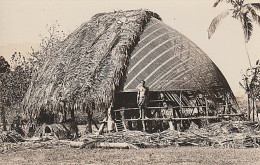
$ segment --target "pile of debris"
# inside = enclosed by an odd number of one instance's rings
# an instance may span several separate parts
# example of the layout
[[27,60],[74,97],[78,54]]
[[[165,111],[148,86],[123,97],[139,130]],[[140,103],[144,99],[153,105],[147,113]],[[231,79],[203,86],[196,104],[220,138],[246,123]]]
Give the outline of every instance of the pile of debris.
[[[21,135],[14,131],[3,132],[0,136],[0,152],[29,149],[48,148],[62,147],[91,148],[132,148],[136,149],[141,148],[156,148],[172,146],[209,146],[219,148],[256,148],[260,147],[260,123],[253,123],[241,121],[228,121],[226,122],[211,123],[203,128],[198,128],[195,124],[191,124],[191,127],[187,130],[183,132],[177,131],[166,131],[158,133],[149,133],[138,131],[127,131],[108,133],[101,135],[87,134],[73,141],[68,139],[66,140],[60,140],[64,137],[60,130],[66,130],[64,127],[60,127],[60,125],[45,125],[37,132],[42,135],[28,139],[24,139]],[[45,136],[53,132],[57,138],[52,138],[52,136]],[[64,136],[68,134],[64,131]]]
[[15,131],[4,131],[0,133],[0,143],[15,143],[19,142],[24,141],[23,137],[18,133]]
[[[0,153],[4,152],[5,151],[10,149],[10,147],[13,147],[13,144],[18,144],[16,143],[23,142],[24,140],[24,139],[20,134],[13,130],[14,131],[2,131],[0,134]],[[7,144],[9,145],[6,145]]]
[[67,147],[68,145],[63,143],[63,142],[59,140],[49,139],[41,139],[37,138],[33,137],[35,138],[26,139],[24,142],[10,143],[0,143],[0,154],[3,153],[11,152],[15,151],[19,151],[31,149],[31,150],[42,149],[58,148],[63,147]]
[[28,149],[49,148],[64,146],[68,146],[61,141],[61,139],[71,139],[76,137],[77,128],[76,125],[71,122],[65,122],[67,123],[56,124],[52,124],[48,125],[44,124],[39,127],[37,127],[35,132],[32,137],[27,135],[28,136],[24,137],[20,134],[14,130],[10,131],[5,131],[1,133],[0,134],[0,153]]
[[182,132],[166,131],[159,133],[155,133],[151,134],[138,131],[124,131],[126,132],[107,133],[109,134],[95,136],[97,135],[87,135],[79,139],[86,143],[92,142],[101,143],[99,142],[114,143],[126,143],[134,145],[142,148],[155,147],[177,146],[197,145],[202,146],[206,146],[208,145],[204,143],[208,141],[208,139],[203,137],[197,136],[193,134],[189,134]]
[[253,123],[237,121],[238,122],[231,121],[229,122],[223,122],[210,124],[205,127],[200,129],[194,126],[193,126],[188,130],[184,132],[172,131],[165,131],[163,132],[150,134],[148,133],[137,131],[129,131],[121,132],[109,133],[102,135],[86,135],[78,139],[86,145],[84,146],[94,147],[92,146],[97,145],[100,143],[126,143],[137,146],[143,148],[157,147],[176,146],[211,146],[221,148],[243,148],[254,147],[256,148],[260,146],[260,123]]
[[196,134],[198,134],[204,137],[208,137],[212,143],[213,146],[218,147],[239,148],[247,148],[252,147],[256,148],[260,146],[260,123],[256,123],[241,121],[225,121],[227,122],[214,123],[210,124],[207,126],[203,128],[199,129],[189,129],[188,132]]

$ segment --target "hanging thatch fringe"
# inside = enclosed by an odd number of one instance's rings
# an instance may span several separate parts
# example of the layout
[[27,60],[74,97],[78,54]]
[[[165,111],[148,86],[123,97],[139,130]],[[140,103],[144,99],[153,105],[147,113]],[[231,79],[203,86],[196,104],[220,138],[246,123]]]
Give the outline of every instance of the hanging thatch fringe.
[[[34,77],[23,102],[24,111],[27,116],[32,119],[37,117],[42,109],[56,113],[59,111],[73,109],[86,111],[100,110],[109,106],[114,99],[114,94],[127,68],[129,59],[129,54],[137,42],[140,35],[144,27],[151,17],[161,20],[158,14],[146,10],[140,9],[141,10],[121,11],[97,14],[88,22],[83,24],[71,34],[54,50],[48,50],[51,54],[46,62],[38,71]],[[42,50],[42,53],[47,50]]]

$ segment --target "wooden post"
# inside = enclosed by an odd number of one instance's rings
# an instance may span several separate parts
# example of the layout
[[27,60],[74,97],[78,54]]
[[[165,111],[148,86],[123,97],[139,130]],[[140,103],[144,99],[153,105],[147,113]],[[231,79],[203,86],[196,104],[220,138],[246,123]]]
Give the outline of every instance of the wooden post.
[[255,119],[255,100],[253,96],[252,101],[252,107],[253,115],[252,113],[253,116],[252,118],[254,123]]
[[170,131],[174,131],[174,126],[172,121],[170,119],[169,123],[169,127]]
[[[142,122],[143,132],[145,132],[146,131],[145,122],[143,119]],[[142,113],[142,119],[146,118],[144,116],[144,108],[142,109],[141,107],[142,111],[141,109]]]
[[[206,116],[209,116],[208,109],[208,101],[205,97],[205,104],[206,108],[205,106]],[[209,120],[207,118],[206,120],[206,124],[208,125],[209,124]]]
[[145,121],[142,121],[143,131],[144,132],[146,132]]
[[103,132],[106,122],[107,124],[107,116],[103,121],[97,133],[97,135],[103,134],[101,133]]
[[74,123],[75,121],[75,117],[74,108],[72,108],[70,109],[71,115],[71,119]]
[[250,114],[251,113],[250,110],[250,95],[248,93],[248,120],[250,120],[251,119]]
[[229,112],[228,98],[227,94],[226,96],[225,103],[225,110],[224,114],[228,114]]
[[180,91],[180,109],[181,117],[183,116],[182,113],[183,115],[182,110],[182,98],[181,100],[182,96],[182,91]]
[[62,122],[65,122],[67,119],[66,106],[66,102],[64,100],[63,105],[64,105],[63,109],[63,113],[62,116],[63,114]]
[[88,126],[87,127],[87,131],[90,133],[92,133],[92,116],[90,111],[89,109],[87,114],[88,114],[87,122]]
[[122,119],[122,123],[124,127],[125,131],[127,129],[125,117],[125,113],[123,112],[121,112]]
[[205,97],[206,110],[206,116],[210,115],[208,113],[208,102],[206,98]]
[[[144,107],[140,107],[141,119],[144,119],[145,117],[145,111]],[[146,131],[145,122],[146,121],[142,120],[142,127],[144,133]]]
[[[139,119],[144,119],[144,110],[140,105],[139,110],[140,115]],[[145,121],[142,120],[141,122],[142,124],[142,128],[143,132],[145,132],[146,131],[145,126]],[[140,127],[137,129],[141,129]],[[140,123],[137,124],[140,125]]]
[[259,115],[257,105],[256,103],[255,106],[256,115],[256,119],[259,123]]
[[[180,103],[180,109],[181,119],[183,117],[182,106],[182,98],[181,100],[182,96],[182,91],[180,91],[180,101],[179,99]],[[183,120],[181,120],[181,129],[183,126]]]
[[115,126],[117,130],[117,128],[115,124],[115,122],[112,118],[112,109],[113,105],[111,104],[107,111],[107,130],[110,132],[115,130]]

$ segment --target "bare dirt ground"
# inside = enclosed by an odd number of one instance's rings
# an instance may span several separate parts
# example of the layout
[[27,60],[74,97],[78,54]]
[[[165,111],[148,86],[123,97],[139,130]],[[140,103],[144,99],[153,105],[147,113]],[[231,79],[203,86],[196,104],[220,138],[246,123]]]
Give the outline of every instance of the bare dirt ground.
[[219,149],[207,147],[181,147],[175,148],[175,147],[148,149],[133,150],[119,149],[77,149],[66,147],[59,147],[57,148],[47,149],[25,150],[13,152],[9,152],[4,154],[0,154],[0,164],[6,165],[13,164],[208,164],[212,165],[225,164],[236,164],[241,165],[245,164],[252,165],[252,164],[259,165],[260,163],[260,148],[244,149]]

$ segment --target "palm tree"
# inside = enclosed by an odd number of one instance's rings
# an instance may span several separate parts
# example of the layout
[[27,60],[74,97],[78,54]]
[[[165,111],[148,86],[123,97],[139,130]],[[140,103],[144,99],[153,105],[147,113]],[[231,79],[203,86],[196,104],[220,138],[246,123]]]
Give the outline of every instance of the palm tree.
[[243,84],[241,83],[239,83],[241,87],[245,90],[248,97],[248,119],[250,119],[251,112],[250,107],[250,103],[252,103],[252,111],[253,113],[252,118],[254,122],[255,120],[255,112],[256,110],[256,115],[258,118],[258,115],[256,103],[257,100],[260,100],[260,65],[256,64],[256,67],[252,68],[253,69],[248,69],[246,73],[243,76]]
[[252,34],[253,29],[253,25],[252,23],[254,22],[260,25],[260,17],[257,13],[257,11],[260,11],[260,3],[244,3],[244,0],[218,0],[214,3],[214,7],[218,7],[216,6],[221,2],[225,2],[232,5],[234,7],[231,9],[229,9],[223,12],[213,19],[208,29],[208,39],[209,37],[209,40],[216,30],[220,22],[229,15],[230,15],[241,23],[243,31],[244,31],[244,38],[246,51],[250,68],[252,68],[251,62],[247,47],[247,44]]

